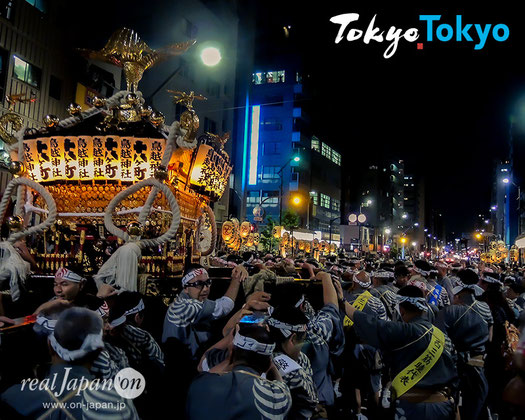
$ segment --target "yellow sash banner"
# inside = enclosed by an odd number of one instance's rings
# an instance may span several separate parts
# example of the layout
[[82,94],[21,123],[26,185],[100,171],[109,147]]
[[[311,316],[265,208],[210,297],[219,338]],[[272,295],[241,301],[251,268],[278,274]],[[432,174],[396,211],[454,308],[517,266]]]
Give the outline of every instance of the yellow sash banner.
[[[362,311],[366,305],[369,299],[372,295],[367,291],[366,291],[362,293],[362,294],[358,296],[352,305],[356,310]],[[347,316],[345,316],[344,321],[344,326],[346,327],[350,327],[354,324],[352,320]]]
[[395,393],[394,397],[397,399],[413,387],[426,375],[439,359],[443,351],[445,343],[445,338],[443,332],[436,327],[432,327],[431,339],[429,344],[424,353],[413,362],[397,374],[392,383],[392,387]]

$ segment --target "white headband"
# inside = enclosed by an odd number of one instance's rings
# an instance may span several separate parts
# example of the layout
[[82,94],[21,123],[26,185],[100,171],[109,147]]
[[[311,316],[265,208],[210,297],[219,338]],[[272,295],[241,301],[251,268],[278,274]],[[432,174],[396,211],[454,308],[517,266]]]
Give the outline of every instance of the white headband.
[[292,325],[278,320],[274,318],[269,318],[266,323],[271,326],[280,330],[285,337],[289,337],[293,332],[306,332],[307,326],[308,325],[304,324]]
[[209,279],[207,271],[203,268],[198,268],[192,270],[188,273],[182,278],[182,285],[183,287],[189,282],[193,279],[203,274],[206,274],[206,279]]
[[139,312],[143,310],[144,310],[145,306],[143,300],[144,299],[140,299],[139,303],[133,308],[125,312],[125,315],[131,315]]
[[407,302],[415,306],[419,309],[423,311],[428,311],[428,306],[426,305],[426,301],[424,298],[420,297],[413,297],[403,296],[397,295],[398,304],[399,303]]
[[49,319],[44,316],[39,314],[36,318],[36,323],[41,326],[45,329],[49,331],[54,331],[57,321],[57,319]]
[[55,274],[55,279],[63,279],[65,280],[74,282],[79,283],[85,280],[87,280],[86,279],[66,268],[62,267],[60,268],[59,268]]
[[428,276],[430,273],[430,271],[426,271],[418,268],[415,266],[411,268],[413,269],[412,270],[419,274],[423,276]]
[[297,308],[305,301],[305,298],[304,293],[299,300],[295,305],[296,309]]
[[380,270],[378,271],[372,272],[372,277],[381,278],[394,278],[394,273],[389,271],[384,270]]
[[353,281],[360,285],[361,287],[365,288],[369,288],[371,286],[371,282],[369,278],[369,281],[365,283],[366,282],[361,282],[357,277],[355,273],[353,275]]
[[62,360],[67,361],[72,361],[77,360],[82,358],[88,354],[96,350],[105,347],[102,338],[102,330],[98,334],[88,334],[84,339],[80,349],[74,350],[69,350],[61,346],[56,339],[54,333],[49,336],[49,342],[51,346]]
[[452,293],[455,295],[459,293],[461,291],[465,289],[469,289],[474,291],[474,295],[476,296],[480,296],[484,291],[481,287],[476,284],[471,284],[467,285],[460,281],[461,280],[456,280],[457,286],[456,286],[452,289]]
[[490,276],[486,276],[484,275],[483,274],[482,279],[486,282],[494,284],[499,284],[500,286],[504,285],[502,284],[504,283],[499,280]]
[[120,317],[115,319],[109,323],[109,325],[112,329],[113,328],[117,327],[125,323],[126,319],[126,314],[124,314]]
[[275,348],[275,343],[269,344],[261,343],[254,339],[250,337],[246,337],[237,332],[234,338],[233,343],[236,347],[246,350],[251,351],[264,355],[271,356]]

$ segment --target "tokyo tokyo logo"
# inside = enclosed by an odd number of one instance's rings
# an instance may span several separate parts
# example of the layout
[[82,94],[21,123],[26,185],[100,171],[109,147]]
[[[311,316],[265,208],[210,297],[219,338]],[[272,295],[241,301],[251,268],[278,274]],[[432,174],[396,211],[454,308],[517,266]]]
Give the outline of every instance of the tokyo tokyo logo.
[[[475,50],[482,50],[490,38],[498,42],[505,42],[509,37],[511,29],[504,23],[492,24],[465,23],[463,15],[456,15],[454,22],[442,22],[442,15],[419,15],[419,20],[425,22],[424,29],[427,42],[472,42]],[[361,39],[365,45],[373,41],[380,43],[385,41],[389,43],[383,55],[387,59],[393,56],[396,52],[400,41],[414,42],[420,38],[419,30],[415,27],[403,29],[392,26],[386,31],[376,26],[375,22],[377,15],[373,16],[366,30],[355,28],[351,24],[359,20],[359,13],[347,13],[334,16],[330,18],[330,22],[340,25],[334,43],[339,44],[345,37],[349,43]],[[424,49],[421,41],[417,43],[417,49]]]

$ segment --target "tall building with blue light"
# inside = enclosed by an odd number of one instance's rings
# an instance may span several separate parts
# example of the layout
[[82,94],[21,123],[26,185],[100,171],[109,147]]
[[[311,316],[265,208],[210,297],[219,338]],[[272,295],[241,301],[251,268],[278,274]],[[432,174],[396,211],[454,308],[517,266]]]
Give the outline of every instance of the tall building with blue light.
[[[236,148],[234,186],[240,202],[239,217],[254,222],[254,209],[260,205],[264,210],[265,218],[261,223],[265,224],[269,216],[278,223],[281,215],[288,209],[293,209],[298,212],[301,218],[301,227],[324,231],[327,240],[331,224],[333,239],[338,239],[341,187],[341,154],[325,141],[313,135],[308,114],[305,106],[309,96],[306,91],[308,83],[303,82],[302,75],[294,66],[286,66],[261,69],[253,72],[251,91],[246,95],[243,113],[244,119],[236,126],[243,129],[242,142],[238,141]],[[298,204],[292,204],[292,198],[299,197]],[[296,162],[295,157],[301,158]]]

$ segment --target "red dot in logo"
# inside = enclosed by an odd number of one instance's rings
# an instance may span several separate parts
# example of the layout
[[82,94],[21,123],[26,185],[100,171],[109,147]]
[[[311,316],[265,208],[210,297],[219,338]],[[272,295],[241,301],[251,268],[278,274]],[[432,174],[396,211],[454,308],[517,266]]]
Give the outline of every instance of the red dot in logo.
[[423,48],[423,43],[417,43],[417,48],[418,50],[422,50]]

